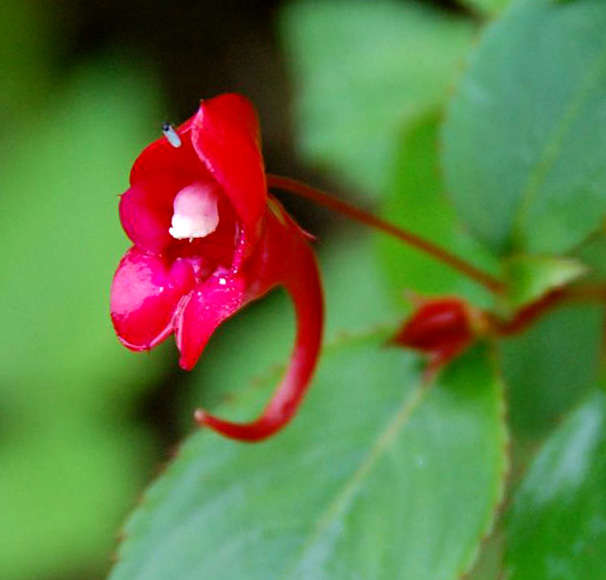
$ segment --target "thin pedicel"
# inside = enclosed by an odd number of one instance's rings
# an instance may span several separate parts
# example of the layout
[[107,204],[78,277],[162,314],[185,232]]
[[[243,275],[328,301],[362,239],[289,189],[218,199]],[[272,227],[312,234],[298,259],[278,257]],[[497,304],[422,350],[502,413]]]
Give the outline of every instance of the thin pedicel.
[[268,187],[282,190],[310,200],[368,226],[379,230],[398,239],[454,269],[481,285],[493,293],[500,294],[506,289],[504,284],[489,274],[479,269],[437,245],[415,234],[341,200],[323,191],[291,178],[272,174],[267,174]]

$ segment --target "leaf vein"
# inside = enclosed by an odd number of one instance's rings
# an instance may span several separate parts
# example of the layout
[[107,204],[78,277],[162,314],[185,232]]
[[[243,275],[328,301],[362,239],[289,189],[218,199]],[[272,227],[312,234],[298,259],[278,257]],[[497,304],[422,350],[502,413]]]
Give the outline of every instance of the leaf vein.
[[560,122],[553,130],[534,168],[530,173],[524,189],[514,218],[513,231],[514,245],[522,246],[524,231],[530,208],[540,188],[543,184],[550,169],[557,160],[565,139],[582,107],[606,72],[606,43],[599,53],[594,66],[590,68],[585,76],[585,80],[580,85],[578,90],[574,92],[573,97],[565,110]]
[[[344,483],[339,492],[320,517],[317,524],[309,538],[304,543],[299,555],[292,567],[295,572],[297,567],[305,558],[305,554],[336,519],[340,515],[346,511],[357,491],[376,463],[393,442],[398,434],[407,424],[413,413],[423,400],[433,383],[429,382],[424,382],[417,387],[412,394],[404,399],[400,408],[396,411],[387,425],[379,434],[356,470]],[[291,579],[294,574],[288,573],[283,577]]]

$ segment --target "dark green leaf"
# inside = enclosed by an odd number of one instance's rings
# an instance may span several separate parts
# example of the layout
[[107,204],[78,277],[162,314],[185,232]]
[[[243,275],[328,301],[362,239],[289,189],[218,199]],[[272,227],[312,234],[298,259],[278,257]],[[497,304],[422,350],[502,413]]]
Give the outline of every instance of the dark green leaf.
[[478,237],[502,254],[520,252],[557,254],[566,251],[583,240],[603,220],[606,203],[606,165],[603,153],[606,149],[606,13],[603,0],[584,0],[563,4],[547,0],[520,0],[509,9],[503,18],[489,28],[471,58],[468,70],[451,105],[444,133],[444,164],[448,189],[460,215]]
[[294,79],[299,88],[295,111],[301,152],[310,162],[324,165],[337,172],[367,194],[376,195],[385,189],[386,176],[391,175],[391,165],[399,130],[418,115],[444,102],[456,73],[457,66],[470,46],[473,30],[471,22],[413,2],[401,3],[383,0],[366,2],[354,1],[299,2],[291,4],[282,14],[281,34]]
[[602,281],[606,280],[606,233],[602,227],[581,244],[573,251],[573,255],[584,263],[589,269],[589,274],[588,278],[592,281]]
[[535,460],[515,496],[508,520],[508,544],[507,559],[509,580],[550,580],[555,579],[578,580],[598,580],[606,578],[606,458],[606,398],[603,392],[595,392],[548,440]]
[[[228,441],[208,432],[197,432],[183,447],[177,459],[149,491],[128,525],[112,580],[184,578],[341,578],[430,579],[455,577],[472,563],[481,537],[492,523],[494,510],[502,495],[506,462],[501,385],[494,375],[490,357],[485,348],[476,348],[446,370],[432,388],[421,385],[419,363],[410,353],[384,346],[385,337],[377,336],[348,341],[326,351],[314,385],[300,414],[282,434],[264,443],[249,445]],[[221,409],[222,414],[240,418],[249,417],[275,385],[276,375],[263,387],[253,387],[239,400]]]
[[502,367],[510,398],[509,411],[512,427],[515,433],[532,439],[543,435],[553,428],[559,419],[577,403],[597,381],[599,355],[602,338],[603,308],[592,305],[576,305],[561,308],[546,315],[522,334],[502,341]]

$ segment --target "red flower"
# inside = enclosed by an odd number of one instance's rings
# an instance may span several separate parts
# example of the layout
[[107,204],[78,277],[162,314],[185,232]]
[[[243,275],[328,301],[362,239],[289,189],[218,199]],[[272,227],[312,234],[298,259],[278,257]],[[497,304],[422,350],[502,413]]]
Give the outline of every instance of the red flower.
[[135,161],[130,177],[131,186],[120,198],[120,217],[123,228],[134,244],[124,256],[114,277],[111,295],[111,316],[118,338],[129,348],[136,351],[151,349],[174,332],[180,353],[180,366],[192,370],[216,327],[249,302],[260,297],[277,285],[283,285],[291,295],[296,309],[298,329],[290,366],[282,383],[261,416],[250,424],[236,424],[216,418],[201,410],[196,412],[197,421],[233,438],[258,441],[276,432],[292,418],[303,396],[314,369],[320,349],[323,318],[322,292],[315,258],[304,233],[274,198],[268,196],[256,112],[248,100],[235,94],[226,94],[202,102],[197,113],[177,129],[166,128],[164,137],[150,144]]
[[462,300],[455,297],[443,297],[432,299],[416,298],[417,307],[411,317],[406,320],[402,327],[390,341],[397,344],[423,352],[429,356],[429,363],[428,372],[433,372],[444,365],[468,348],[481,330],[481,314],[473,309]]

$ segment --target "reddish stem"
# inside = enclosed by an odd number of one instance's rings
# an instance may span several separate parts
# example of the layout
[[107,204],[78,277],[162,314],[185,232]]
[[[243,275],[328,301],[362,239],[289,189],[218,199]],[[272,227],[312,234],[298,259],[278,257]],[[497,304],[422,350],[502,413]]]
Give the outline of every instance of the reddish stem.
[[291,178],[269,174],[267,176],[268,187],[280,189],[310,200],[316,203],[346,216],[367,226],[372,227],[390,235],[419,250],[477,282],[493,293],[501,293],[504,289],[504,284],[495,278],[435,244],[411,232],[336,198],[332,195]]
[[526,329],[539,318],[554,308],[563,303],[580,302],[606,302],[606,287],[599,285],[582,285],[574,287],[556,289],[546,294],[535,302],[519,310],[511,320],[503,321],[493,317],[489,318],[492,327],[499,336],[508,336],[518,334]]

